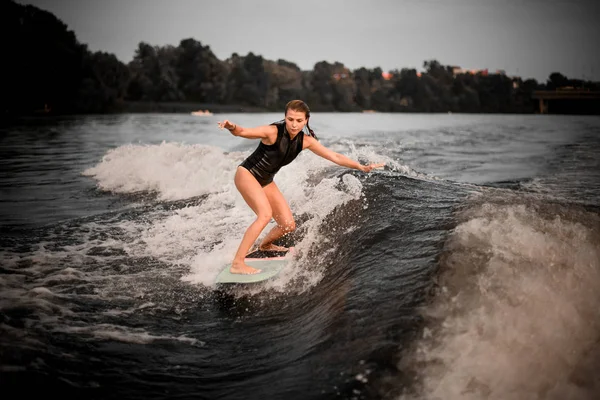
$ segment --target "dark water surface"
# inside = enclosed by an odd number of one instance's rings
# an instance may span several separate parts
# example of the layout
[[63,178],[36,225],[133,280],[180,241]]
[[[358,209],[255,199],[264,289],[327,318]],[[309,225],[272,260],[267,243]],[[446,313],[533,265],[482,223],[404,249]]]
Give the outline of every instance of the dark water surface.
[[[600,394],[600,241],[600,119],[596,117],[482,115],[314,114],[310,123],[326,146],[363,162],[387,162],[385,169],[366,174],[344,169],[305,151],[275,178],[296,216],[298,228],[286,241],[297,248],[300,257],[274,280],[255,285],[218,287],[212,282],[231,258],[253,215],[233,185],[234,170],[258,143],[234,137],[215,127],[219,116],[155,115],[92,116],[25,121],[0,131],[0,386],[22,397],[39,390],[66,398],[172,399],[595,399]],[[223,116],[245,126],[263,125],[282,118],[279,114],[235,114]]]

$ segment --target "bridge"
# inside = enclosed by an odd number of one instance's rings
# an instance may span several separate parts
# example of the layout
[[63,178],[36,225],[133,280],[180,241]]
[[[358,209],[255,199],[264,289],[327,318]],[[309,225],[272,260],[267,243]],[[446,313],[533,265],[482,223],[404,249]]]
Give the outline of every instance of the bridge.
[[544,114],[549,113],[551,102],[558,107],[559,110],[564,109],[571,109],[578,107],[585,113],[600,114],[600,91],[593,91],[582,89],[558,89],[556,90],[540,90],[532,92],[532,98],[539,101],[539,113]]

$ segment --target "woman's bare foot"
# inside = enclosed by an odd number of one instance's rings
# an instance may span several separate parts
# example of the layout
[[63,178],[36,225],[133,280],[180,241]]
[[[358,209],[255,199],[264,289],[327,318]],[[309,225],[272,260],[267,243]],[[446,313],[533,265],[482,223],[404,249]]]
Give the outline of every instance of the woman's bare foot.
[[248,275],[257,274],[261,272],[262,270],[251,267],[242,262],[233,262],[230,268],[230,273],[235,274],[241,274]]
[[279,246],[272,244],[274,243],[269,243],[269,244],[263,246],[262,243],[259,247],[259,250],[264,251],[284,252],[286,252],[290,249],[282,246]]

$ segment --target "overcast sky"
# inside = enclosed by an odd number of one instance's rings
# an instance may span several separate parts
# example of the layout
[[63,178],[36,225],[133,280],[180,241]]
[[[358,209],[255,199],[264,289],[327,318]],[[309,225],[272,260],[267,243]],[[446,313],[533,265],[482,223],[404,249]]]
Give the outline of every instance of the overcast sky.
[[508,74],[545,81],[551,72],[561,72],[569,77],[600,81],[600,2],[579,0],[306,0],[299,1],[271,0],[16,0],[21,4],[31,4],[53,13],[73,30],[80,42],[87,44],[92,51],[113,52],[123,63],[131,60],[138,45],[141,41],[154,45],[178,45],[182,39],[193,38],[210,47],[219,59],[224,60],[233,54],[246,55],[249,51],[275,61],[280,58],[295,63],[305,70],[310,70],[319,61],[340,62],[351,69],[380,67],[385,71],[407,67],[422,70],[424,60],[436,59],[444,65],[455,65],[470,69],[503,69]]

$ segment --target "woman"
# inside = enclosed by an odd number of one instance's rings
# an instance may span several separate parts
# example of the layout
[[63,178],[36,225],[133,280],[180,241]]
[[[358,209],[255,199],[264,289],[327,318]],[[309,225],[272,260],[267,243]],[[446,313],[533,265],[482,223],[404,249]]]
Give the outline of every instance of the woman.
[[[285,120],[270,125],[251,128],[245,128],[226,120],[218,123],[218,127],[228,129],[232,135],[252,139],[261,139],[259,146],[237,169],[234,180],[236,187],[246,202],[257,216],[256,220],[248,227],[240,244],[229,271],[238,274],[255,274],[262,271],[245,264],[244,258],[270,220],[274,218],[277,224],[264,238],[258,248],[264,251],[287,251],[287,248],[274,245],[274,241],[295,229],[295,222],[289,206],[272,178],[281,167],[293,161],[302,150],[307,149],[318,155],[339,165],[368,172],[385,164],[363,165],[341,154],[332,151],[320,144],[309,125],[310,111],[307,105],[301,100],[292,100],[285,106]],[[311,135],[305,135],[303,131],[305,125]]]

